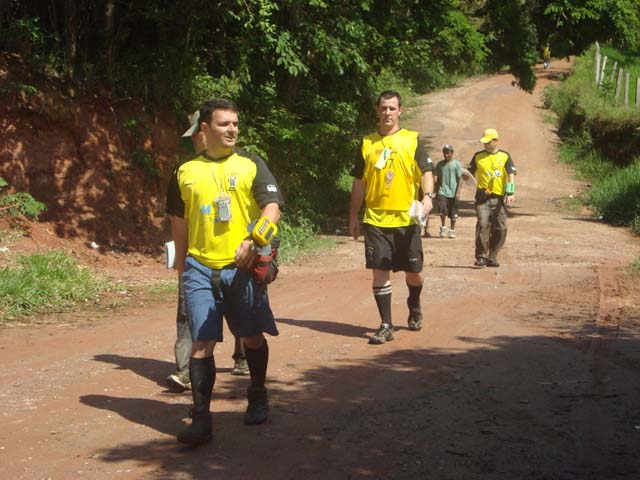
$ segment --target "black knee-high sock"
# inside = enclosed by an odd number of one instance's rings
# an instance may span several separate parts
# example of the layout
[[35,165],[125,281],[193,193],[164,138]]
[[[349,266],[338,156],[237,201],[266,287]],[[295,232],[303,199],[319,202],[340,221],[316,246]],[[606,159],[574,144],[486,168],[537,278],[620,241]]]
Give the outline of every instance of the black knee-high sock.
[[407,299],[407,304],[410,309],[420,308],[420,297],[423,286],[422,284],[418,286],[414,286],[407,284],[409,292],[409,296]]
[[234,361],[236,361],[240,359],[246,359],[245,350],[245,348],[241,338],[239,337],[235,337],[234,353],[233,353],[232,357]]
[[379,287],[373,287],[373,294],[377,305],[381,320],[381,323],[386,323],[392,326],[391,305],[392,289],[391,285],[386,285]]
[[210,410],[210,405],[213,387],[215,383],[216,371],[214,357],[200,358],[191,358],[190,360],[189,368],[192,391],[192,396],[194,404],[194,417],[201,416],[208,414]]
[[269,356],[269,348],[266,339],[264,339],[263,343],[256,349],[249,348],[245,343],[245,352],[250,374],[251,382],[252,386],[264,387],[265,383]]

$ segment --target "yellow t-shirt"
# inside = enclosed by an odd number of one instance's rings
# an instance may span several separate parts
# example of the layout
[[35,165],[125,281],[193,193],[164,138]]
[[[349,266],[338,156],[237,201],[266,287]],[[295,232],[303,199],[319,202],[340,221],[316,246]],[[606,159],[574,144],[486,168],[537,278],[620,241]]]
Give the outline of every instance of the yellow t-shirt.
[[354,177],[362,179],[365,184],[365,210],[363,222],[380,227],[397,227],[411,225],[411,220],[408,211],[413,200],[417,198],[421,177],[424,172],[433,170],[434,166],[416,132],[404,129],[400,129],[392,135],[382,136],[376,132],[363,138],[351,172]]
[[470,173],[474,174],[477,182],[477,190],[483,190],[493,195],[504,196],[505,192],[508,174],[516,174],[516,168],[508,152],[499,149],[496,153],[492,154],[485,151],[480,151],[474,154],[469,169]]
[[[211,268],[221,268],[234,263],[235,251],[240,244],[248,235],[248,226],[260,217],[261,209],[269,203],[283,204],[282,198],[275,180],[262,159],[236,148],[230,156],[214,159],[202,154],[184,163],[177,168],[170,182],[167,197],[167,213],[188,219],[188,253],[201,263]],[[228,197],[231,216],[230,221],[222,221],[216,200],[222,196]]]

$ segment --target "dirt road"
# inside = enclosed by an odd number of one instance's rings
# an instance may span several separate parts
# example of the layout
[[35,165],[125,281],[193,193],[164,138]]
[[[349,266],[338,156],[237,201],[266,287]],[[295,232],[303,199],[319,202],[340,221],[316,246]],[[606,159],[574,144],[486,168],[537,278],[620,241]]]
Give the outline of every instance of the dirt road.
[[[368,274],[363,267],[363,244],[340,236],[336,250],[312,257],[305,265],[287,265],[270,292],[282,335],[271,340],[270,386],[273,414],[268,424],[250,429],[242,424],[246,378],[230,376],[232,341],[218,346],[219,375],[214,393],[214,442],[195,451],[177,444],[174,437],[187,413],[191,395],[167,393],[162,380],[173,369],[174,299],[78,324],[0,330],[0,478],[7,479],[399,479],[587,479],[640,478],[640,281],[627,266],[640,255],[640,242],[624,230],[600,224],[592,218],[561,208],[563,200],[581,188],[567,169],[554,160],[556,137],[541,108],[540,91],[550,80],[544,78],[532,96],[512,86],[508,75],[472,80],[459,87],[428,96],[407,122],[433,142],[432,156],[438,159],[439,145],[451,142],[464,165],[478,148],[482,129],[495,126],[518,168],[517,206],[511,210],[508,239],[498,269],[472,268],[474,219],[471,190],[465,189],[457,239],[425,238],[426,280],[422,298],[427,327],[417,334],[404,329],[406,288],[402,276],[393,275],[393,312],[399,330],[394,341],[380,347],[366,344],[378,322]],[[435,234],[440,220],[433,216],[430,230]],[[171,275],[158,267],[158,277]]]

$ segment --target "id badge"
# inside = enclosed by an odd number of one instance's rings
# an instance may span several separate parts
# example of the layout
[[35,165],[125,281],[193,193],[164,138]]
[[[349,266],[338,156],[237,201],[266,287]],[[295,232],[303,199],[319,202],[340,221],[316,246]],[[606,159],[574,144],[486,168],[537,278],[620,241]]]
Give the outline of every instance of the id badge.
[[218,222],[229,222],[231,219],[231,210],[230,206],[231,198],[229,195],[219,195],[215,200],[216,209],[217,213],[217,218]]
[[375,168],[379,169],[380,170],[384,168],[386,164],[387,159],[388,159],[392,152],[392,148],[385,147],[379,157],[376,163],[375,164]]

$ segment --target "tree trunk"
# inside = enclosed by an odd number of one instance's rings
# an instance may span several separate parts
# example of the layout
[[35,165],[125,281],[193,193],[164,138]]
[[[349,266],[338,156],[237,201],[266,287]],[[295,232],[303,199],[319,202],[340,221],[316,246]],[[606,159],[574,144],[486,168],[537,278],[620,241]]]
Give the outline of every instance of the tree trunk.
[[75,70],[77,55],[77,15],[76,0],[64,0],[65,24],[65,68],[67,77],[72,80],[75,79]]
[[110,85],[113,83],[114,68],[115,60],[115,38],[114,27],[115,5],[115,0],[107,0],[105,4],[105,39],[106,43],[105,48],[106,52],[106,72],[108,81]]

